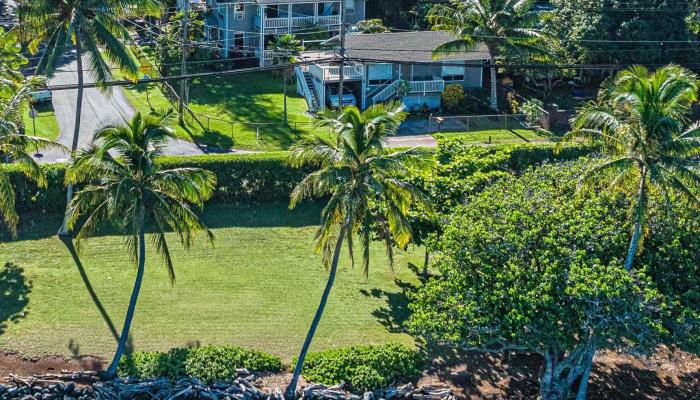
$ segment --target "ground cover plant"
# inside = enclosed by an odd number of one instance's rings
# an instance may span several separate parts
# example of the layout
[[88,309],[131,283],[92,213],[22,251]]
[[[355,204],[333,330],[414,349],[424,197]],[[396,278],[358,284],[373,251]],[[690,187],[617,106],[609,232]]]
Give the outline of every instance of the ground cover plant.
[[353,392],[359,393],[369,390],[381,389],[393,384],[412,381],[420,375],[422,364],[421,358],[417,351],[401,344],[390,343],[385,345],[365,346],[356,346],[332,349],[309,354],[304,365],[303,376],[308,381],[332,385],[347,383]]
[[150,379],[161,377],[167,377],[174,380],[183,377],[196,377],[206,382],[236,378],[236,369],[244,368],[257,373],[272,372],[279,372],[282,368],[282,360],[278,357],[264,352],[233,346],[214,346],[210,345],[205,347],[175,348],[167,352],[136,352],[121,359],[118,372],[120,376]]

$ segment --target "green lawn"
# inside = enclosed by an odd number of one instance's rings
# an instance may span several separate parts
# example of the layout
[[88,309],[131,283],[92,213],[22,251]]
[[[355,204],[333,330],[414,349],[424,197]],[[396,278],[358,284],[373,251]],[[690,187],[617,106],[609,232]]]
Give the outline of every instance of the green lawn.
[[29,110],[28,108],[22,112],[25,129],[27,135],[36,136],[51,140],[56,140],[59,136],[59,128],[55,116],[52,104],[49,102],[36,104],[34,108],[38,111],[38,115],[35,121],[36,125],[36,132],[34,131],[34,127],[32,119],[29,115]]
[[509,119],[506,125],[501,118],[495,119],[492,117],[470,117],[468,123],[468,127],[464,125],[465,130],[457,130],[446,128],[442,131],[433,135],[437,137],[441,136],[449,138],[459,137],[468,143],[479,144],[505,144],[548,141],[549,137],[539,134],[536,130],[523,128],[516,120]]
[[[177,283],[170,287],[165,269],[155,254],[148,253],[146,274],[133,327],[133,342],[136,350],[160,350],[191,344],[232,344],[256,348],[277,354],[290,362],[300,347],[318,301],[327,275],[312,247],[313,236],[320,206],[312,203],[294,212],[287,211],[286,204],[269,204],[252,207],[209,206],[204,218],[216,235],[215,248],[199,240],[190,251],[183,251],[170,236],[177,273]],[[22,270],[0,269],[0,347],[32,355],[51,353],[111,355],[115,345],[105,323],[93,304],[65,248],[53,235],[60,221],[58,217],[42,217],[31,223],[25,217],[18,241],[0,243],[0,262],[13,264]],[[398,252],[394,273],[389,269],[384,251],[378,245],[372,248],[371,273],[366,281],[360,267],[351,268],[347,256],[342,262],[336,285],[313,346],[316,350],[343,345],[397,341],[411,343],[411,337],[396,332],[395,322],[405,317],[405,299],[402,288],[417,281],[407,266],[410,261],[421,266],[422,251]],[[120,328],[132,286],[135,270],[119,237],[109,236],[86,241],[82,255],[84,265],[97,293],[116,325]]]
[[[304,99],[296,94],[292,78],[288,87],[288,104],[289,126],[284,125],[283,106],[282,77],[268,72],[260,72],[192,80],[190,87],[190,107],[197,115],[204,128],[192,121],[186,129],[178,127],[177,133],[179,137],[205,145],[224,148],[230,147],[254,150],[274,150],[285,149],[300,138],[313,133],[324,133],[314,127],[314,119],[305,114],[308,108]],[[139,84],[125,89],[125,95],[135,108],[147,112],[153,109],[160,111],[172,106],[156,85]],[[259,132],[254,123],[264,123]]]

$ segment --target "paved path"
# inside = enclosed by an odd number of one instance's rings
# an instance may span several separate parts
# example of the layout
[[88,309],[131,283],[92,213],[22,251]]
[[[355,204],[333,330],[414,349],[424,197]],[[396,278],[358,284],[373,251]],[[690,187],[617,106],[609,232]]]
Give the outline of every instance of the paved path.
[[[92,144],[95,132],[106,125],[115,124],[123,124],[133,116],[136,111],[124,96],[123,91],[120,87],[114,87],[108,95],[95,88],[86,88],[84,92],[79,139],[79,148],[85,148]],[[53,105],[60,132],[57,142],[68,148],[72,145],[76,108],[77,89],[69,90],[53,91]],[[77,84],[77,64],[74,56],[66,58],[64,63],[49,81],[49,85]],[[176,139],[166,145],[163,152],[169,155],[198,155],[206,153],[195,144],[181,139]],[[65,151],[46,151],[34,156],[42,162],[60,162],[67,161],[69,156]],[[85,82],[95,82],[87,72],[85,76]],[[90,65],[84,61],[84,66]]]
[[388,137],[385,141],[388,147],[437,147],[437,140],[430,135],[424,134],[420,135],[398,136]]

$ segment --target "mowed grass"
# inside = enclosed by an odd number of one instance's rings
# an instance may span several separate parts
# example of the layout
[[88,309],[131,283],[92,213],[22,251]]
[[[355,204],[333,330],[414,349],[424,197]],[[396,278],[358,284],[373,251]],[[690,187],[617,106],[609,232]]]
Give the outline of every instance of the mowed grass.
[[51,101],[44,103],[35,104],[34,107],[38,113],[37,118],[33,121],[29,114],[29,108],[27,107],[22,113],[26,135],[41,137],[52,141],[58,139],[60,132]]
[[549,141],[548,137],[539,133],[533,129],[523,128],[516,119],[510,119],[506,121],[501,118],[475,116],[471,118],[463,120],[461,124],[456,124],[456,126],[463,126],[465,130],[454,129],[455,124],[454,122],[447,124],[444,130],[434,134],[434,136],[439,137],[453,138],[458,137],[465,141],[476,145],[487,144],[507,144]]
[[[296,355],[308,328],[327,277],[319,256],[313,252],[313,236],[321,205],[308,204],[293,212],[288,211],[285,204],[270,204],[252,207],[209,206],[203,217],[217,236],[214,247],[199,239],[189,251],[182,250],[173,235],[169,235],[178,281],[171,287],[164,267],[149,242],[145,277],[133,326],[133,342],[135,350],[165,350],[177,346],[215,344],[231,344],[264,350],[279,355],[288,362]],[[110,357],[115,347],[114,339],[90,298],[66,249],[53,235],[60,221],[58,217],[40,217],[32,221],[24,219],[18,240],[0,244],[0,262],[13,264],[22,269],[19,277],[0,279],[0,293],[5,310],[0,313],[0,348],[32,355],[49,354],[93,354]],[[405,285],[414,285],[418,280],[407,264],[422,265],[422,250],[397,251],[395,270],[391,272],[381,245],[373,245],[369,277],[365,279],[360,266],[352,268],[346,253],[343,258],[334,290],[312,348],[318,350],[339,346],[394,341],[412,343],[412,339],[395,328],[406,316]],[[136,271],[119,236],[107,236],[84,241],[82,260],[94,288],[116,326],[120,330]],[[29,294],[20,296],[25,285]]]
[[[189,108],[196,113],[199,123],[188,118],[187,127],[178,127],[176,132],[179,137],[202,145],[219,148],[233,148],[263,151],[286,149],[301,138],[314,134],[327,134],[327,130],[316,128],[314,119],[307,114],[308,108],[304,99],[296,94],[294,79],[290,78],[287,90],[288,125],[284,121],[283,77],[269,72],[261,72],[196,79],[190,82]],[[125,95],[135,108],[143,112],[160,111],[174,107],[155,84],[140,84],[125,88]],[[174,89],[179,92],[179,86],[175,85]]]

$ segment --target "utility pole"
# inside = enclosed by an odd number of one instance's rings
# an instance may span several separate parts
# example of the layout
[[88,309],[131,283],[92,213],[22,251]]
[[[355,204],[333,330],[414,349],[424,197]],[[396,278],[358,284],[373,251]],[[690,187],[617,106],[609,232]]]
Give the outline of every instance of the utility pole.
[[345,56],[345,1],[340,2],[340,53],[339,76],[338,108],[340,112],[343,108],[344,78]]
[[[190,0],[184,0],[184,15],[182,28],[183,32],[183,38],[181,66],[181,75],[187,75],[187,58],[189,51],[189,38],[188,27],[190,7]],[[180,88],[179,111],[179,123],[184,125],[185,101],[185,97],[187,93],[187,79],[182,79]]]

